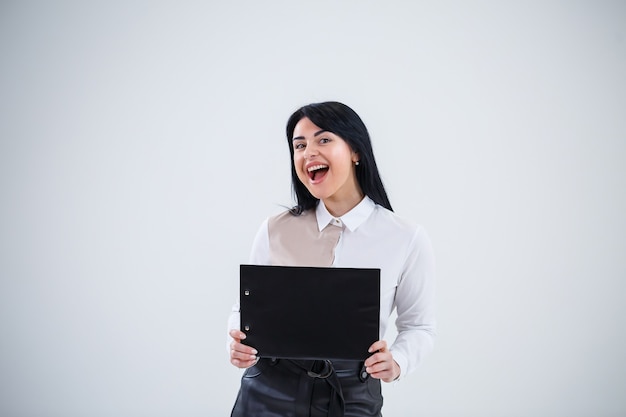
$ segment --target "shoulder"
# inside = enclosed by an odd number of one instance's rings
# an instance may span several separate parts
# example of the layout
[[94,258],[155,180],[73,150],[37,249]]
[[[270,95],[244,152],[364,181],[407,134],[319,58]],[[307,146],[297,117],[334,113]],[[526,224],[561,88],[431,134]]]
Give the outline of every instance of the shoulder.
[[284,211],[269,217],[267,220],[268,225],[271,227],[282,224],[289,223],[294,223],[300,222],[305,219],[315,218],[315,214],[313,210],[308,210],[303,212],[299,214],[295,214],[290,211],[292,210],[286,210]]
[[384,227],[393,232],[412,235],[423,229],[423,227],[412,219],[397,214],[379,205],[376,205],[373,214],[374,221],[382,227]]
[[373,223],[376,231],[384,235],[393,236],[394,240],[412,247],[430,246],[430,239],[423,225],[410,218],[399,215],[381,206],[377,205],[373,213]]
[[[288,219],[296,217],[301,217],[298,215],[296,215],[291,212],[291,210],[287,209],[280,212],[269,217],[268,218],[268,222],[280,221],[286,219]],[[305,213],[307,212],[303,212],[303,214]]]

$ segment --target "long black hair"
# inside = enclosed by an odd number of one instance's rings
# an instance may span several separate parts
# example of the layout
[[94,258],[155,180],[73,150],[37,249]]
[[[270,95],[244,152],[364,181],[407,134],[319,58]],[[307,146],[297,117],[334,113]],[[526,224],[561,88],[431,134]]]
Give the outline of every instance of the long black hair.
[[288,120],[286,128],[286,132],[291,158],[291,164],[292,184],[297,203],[291,210],[292,214],[299,214],[316,206],[319,200],[313,196],[299,179],[296,172],[294,162],[294,151],[292,141],[296,124],[303,118],[307,118],[317,126],[326,131],[336,134],[346,141],[353,151],[359,154],[360,159],[356,169],[356,178],[363,193],[376,203],[388,209],[393,211],[378,171],[374,156],[369,134],[365,125],[357,113],[345,104],[331,101],[311,104],[301,107],[292,114]]

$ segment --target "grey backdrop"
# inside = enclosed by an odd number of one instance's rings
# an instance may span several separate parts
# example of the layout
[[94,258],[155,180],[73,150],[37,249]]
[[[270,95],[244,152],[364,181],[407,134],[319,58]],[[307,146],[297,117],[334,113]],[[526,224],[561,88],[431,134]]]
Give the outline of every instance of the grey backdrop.
[[253,236],[263,219],[292,203],[284,125],[291,111],[312,101],[339,100],[351,105],[368,124],[384,181],[396,211],[423,224],[431,235],[437,256],[439,334],[434,352],[417,373],[395,385],[385,385],[385,416],[473,417],[532,416],[622,416],[626,414],[625,260],[626,212],[626,4],[622,1],[503,2],[317,1],[171,2],[0,2],[0,411],[2,416],[228,416],[241,372],[228,364],[225,346],[226,319],[237,290],[238,264],[246,261]]

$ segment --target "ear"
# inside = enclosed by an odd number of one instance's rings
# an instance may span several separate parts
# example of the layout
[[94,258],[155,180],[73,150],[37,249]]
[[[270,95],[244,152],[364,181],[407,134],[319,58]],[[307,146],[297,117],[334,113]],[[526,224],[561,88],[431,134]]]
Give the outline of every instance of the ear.
[[360,158],[360,156],[357,152],[353,151],[352,152],[352,162],[355,163],[359,162]]

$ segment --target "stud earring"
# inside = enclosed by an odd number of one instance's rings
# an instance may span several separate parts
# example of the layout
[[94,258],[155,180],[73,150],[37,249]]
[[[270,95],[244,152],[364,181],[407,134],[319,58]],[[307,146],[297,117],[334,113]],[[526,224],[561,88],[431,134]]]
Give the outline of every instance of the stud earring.
[[358,166],[359,165],[359,161],[355,161],[355,165]]

